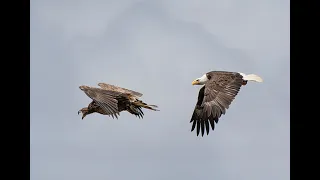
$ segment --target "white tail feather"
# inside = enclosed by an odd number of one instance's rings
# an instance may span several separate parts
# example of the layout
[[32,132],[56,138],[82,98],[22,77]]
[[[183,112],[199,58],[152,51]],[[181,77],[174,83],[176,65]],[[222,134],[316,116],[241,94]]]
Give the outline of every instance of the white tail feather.
[[263,82],[263,79],[257,75],[253,74],[249,74],[247,75],[243,73],[239,73],[243,76],[243,80],[252,81],[259,82]]

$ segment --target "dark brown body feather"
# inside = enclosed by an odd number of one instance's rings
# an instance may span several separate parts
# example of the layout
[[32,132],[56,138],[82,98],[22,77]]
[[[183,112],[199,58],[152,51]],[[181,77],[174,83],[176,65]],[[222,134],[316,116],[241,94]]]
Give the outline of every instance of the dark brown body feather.
[[154,105],[148,105],[140,100],[138,100],[137,96],[142,96],[142,94],[134,91],[103,83],[99,83],[100,88],[91,87],[87,86],[80,86],[80,89],[84,91],[93,101],[86,107],[78,111],[78,115],[80,112],[83,114],[82,119],[87,115],[93,113],[100,113],[100,114],[118,118],[119,113],[123,111],[127,111],[132,114],[142,118],[144,114],[141,108],[145,108],[157,111],[159,110],[152,108],[158,106]]
[[226,113],[226,109],[228,109],[230,105],[239,91],[241,86],[246,84],[246,81],[242,79],[243,77],[238,73],[233,72],[217,71],[212,71],[205,74],[209,80],[200,90],[198,96],[198,100],[193,113],[190,123],[193,123],[191,130],[192,132],[196,127],[197,137],[201,131],[202,137],[206,131],[209,135],[210,126],[213,131],[215,127],[215,123],[218,123],[219,119],[221,115]]

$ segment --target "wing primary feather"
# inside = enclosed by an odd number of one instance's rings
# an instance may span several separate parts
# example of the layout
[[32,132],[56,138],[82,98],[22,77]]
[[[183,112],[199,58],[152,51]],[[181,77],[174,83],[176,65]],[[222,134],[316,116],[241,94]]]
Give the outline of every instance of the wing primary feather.
[[209,132],[209,120],[206,120],[205,123],[207,134],[208,136]]
[[202,119],[201,122],[201,131],[202,137],[204,134],[204,130],[205,132],[204,128],[204,124],[205,126],[204,121],[206,120]]
[[198,136],[200,132],[200,128],[201,124],[200,126],[200,120],[197,120],[197,136]]
[[209,120],[211,125],[212,130],[216,129],[215,128],[214,120],[212,119]]
[[219,119],[217,116],[214,120],[217,124],[218,123]]
[[191,127],[191,132],[194,130],[196,125],[197,121],[193,121],[192,128]]

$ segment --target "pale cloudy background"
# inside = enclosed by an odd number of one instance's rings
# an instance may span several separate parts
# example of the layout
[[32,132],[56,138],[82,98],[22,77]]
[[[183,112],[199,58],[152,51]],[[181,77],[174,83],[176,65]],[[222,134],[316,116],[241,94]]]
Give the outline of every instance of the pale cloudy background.
[[[194,180],[198,179],[215,180],[289,180],[289,110],[289,34],[289,0],[151,0],[147,1],[137,0],[31,0],[31,136],[31,180],[152,180],[173,179]],[[260,74],[264,79],[264,83],[251,83],[243,87],[227,113],[220,120],[215,130],[207,136],[197,137],[195,132],[190,132],[191,125],[189,121],[197,99],[199,86],[192,86],[190,81],[211,70],[225,70]],[[83,122],[76,112],[92,101],[79,89],[79,85],[95,86],[99,82],[107,82],[139,91],[145,95],[141,98],[146,102],[159,105],[161,111],[156,112],[145,110],[145,116],[142,120],[124,112],[117,121],[98,114],[87,116]]]

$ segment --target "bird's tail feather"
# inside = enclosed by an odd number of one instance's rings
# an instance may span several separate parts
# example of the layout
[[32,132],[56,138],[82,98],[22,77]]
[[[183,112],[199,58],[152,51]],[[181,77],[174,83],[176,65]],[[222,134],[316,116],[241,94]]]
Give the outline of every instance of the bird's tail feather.
[[243,80],[249,81],[262,82],[263,82],[263,80],[260,76],[253,74],[249,74],[247,75],[243,73],[239,73],[243,76]]
[[156,105],[149,105],[145,103],[140,100],[135,100],[137,101],[133,102],[134,105],[142,107],[148,109],[156,111],[160,111],[158,109],[154,109],[159,107]]

